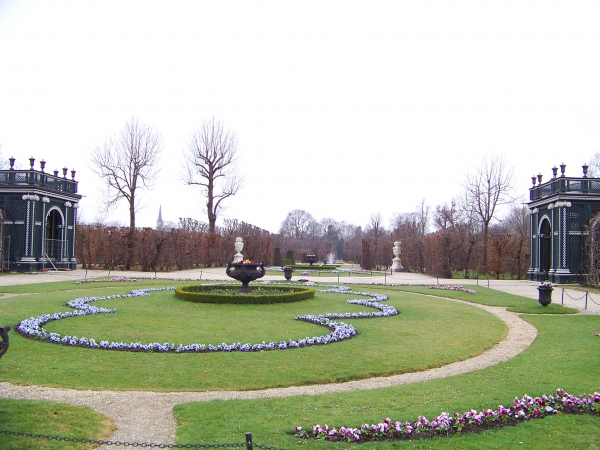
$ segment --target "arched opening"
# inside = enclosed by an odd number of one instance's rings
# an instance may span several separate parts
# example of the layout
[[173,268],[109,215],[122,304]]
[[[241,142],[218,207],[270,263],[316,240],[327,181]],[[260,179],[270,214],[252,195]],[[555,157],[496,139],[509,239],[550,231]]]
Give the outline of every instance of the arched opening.
[[63,230],[63,218],[57,209],[51,209],[46,216],[44,250],[47,257],[53,260],[61,260],[62,254],[62,248],[63,238],[62,234]]
[[545,219],[541,222],[540,233],[540,270],[545,273],[546,279],[551,266],[551,228],[549,220]]

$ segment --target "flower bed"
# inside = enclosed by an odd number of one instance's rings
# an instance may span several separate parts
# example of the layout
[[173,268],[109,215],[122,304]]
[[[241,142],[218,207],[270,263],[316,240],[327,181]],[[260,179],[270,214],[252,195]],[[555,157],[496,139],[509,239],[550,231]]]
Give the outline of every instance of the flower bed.
[[331,428],[326,425],[315,425],[309,430],[305,430],[301,427],[296,427],[296,436],[300,438],[313,438],[334,441],[344,441],[359,442],[389,440],[403,440],[450,436],[457,433],[469,433],[478,432],[491,428],[512,425],[528,420],[536,419],[560,413],[585,413],[600,416],[600,393],[596,392],[589,395],[584,394],[578,397],[569,394],[558,388],[555,395],[532,398],[526,394],[522,399],[514,398],[513,406],[507,407],[499,405],[496,411],[491,409],[479,412],[473,410],[462,413],[449,414],[444,412],[430,421],[423,416],[419,416],[418,420],[414,422],[394,422],[389,417],[377,424],[364,424],[358,428],[350,427]]
[[[326,327],[330,330],[330,334],[302,338],[295,340],[254,343],[212,344],[201,344],[197,343],[189,344],[156,343],[143,344],[139,342],[132,343],[101,341],[91,338],[66,335],[62,336],[57,333],[48,333],[43,327],[44,323],[70,317],[82,316],[92,314],[107,314],[116,313],[115,309],[101,308],[88,304],[95,301],[132,297],[149,296],[152,291],[175,290],[171,288],[154,288],[134,290],[129,294],[98,297],[90,297],[78,298],[66,303],[75,311],[46,314],[21,321],[16,328],[17,332],[26,337],[62,345],[110,350],[116,350],[150,352],[189,353],[228,351],[254,351],[277,350],[306,347],[316,345],[324,345],[349,339],[356,335],[356,330],[352,325],[331,320],[335,318],[347,318],[386,317],[399,313],[392,307],[380,305],[379,302],[387,300],[385,296],[363,292],[355,293],[356,295],[373,297],[372,301],[356,300],[349,300],[348,303],[357,303],[381,310],[376,313],[360,313],[313,315],[300,316],[295,319]],[[321,291],[350,294],[350,288],[342,286],[335,286],[334,288]],[[213,289],[217,286],[225,288],[229,285],[220,285],[210,284],[205,286],[209,289]],[[297,289],[306,289],[298,285]],[[310,289],[313,296],[315,290]],[[276,288],[281,290],[281,285]]]

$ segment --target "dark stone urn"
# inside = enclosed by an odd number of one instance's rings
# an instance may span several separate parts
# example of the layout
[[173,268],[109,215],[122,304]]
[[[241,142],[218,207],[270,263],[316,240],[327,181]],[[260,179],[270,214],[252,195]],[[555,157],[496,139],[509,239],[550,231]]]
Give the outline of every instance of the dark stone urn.
[[285,279],[289,281],[292,277],[292,271],[293,271],[292,267],[283,267],[284,275]]
[[546,306],[550,304],[552,300],[552,294],[553,288],[551,285],[547,284],[542,284],[537,287],[538,291],[538,300],[541,305],[545,307]]
[[316,255],[306,255],[305,259],[312,267],[313,263],[317,262],[318,259]]
[[265,272],[264,263],[242,263],[228,263],[226,274],[232,278],[242,282],[242,287],[236,292],[243,294],[250,294],[254,292],[249,286],[249,282],[253,281],[264,276]]

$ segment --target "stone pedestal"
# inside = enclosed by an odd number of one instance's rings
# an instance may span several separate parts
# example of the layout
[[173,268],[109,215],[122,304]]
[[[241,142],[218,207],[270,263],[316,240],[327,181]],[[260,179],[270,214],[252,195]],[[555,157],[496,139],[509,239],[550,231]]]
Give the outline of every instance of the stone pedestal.
[[399,257],[397,257],[392,260],[392,264],[391,268],[392,272],[402,272],[404,269],[402,265],[401,260]]

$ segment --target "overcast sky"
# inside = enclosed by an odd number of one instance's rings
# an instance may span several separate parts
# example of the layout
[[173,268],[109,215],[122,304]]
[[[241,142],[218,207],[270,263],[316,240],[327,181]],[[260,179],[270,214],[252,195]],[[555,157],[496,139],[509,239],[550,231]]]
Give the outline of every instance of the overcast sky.
[[[542,173],[547,181],[555,164],[567,163],[567,175],[580,176],[581,166],[600,150],[600,2],[595,1],[300,1],[128,1],[0,0],[0,143],[4,160],[13,155],[24,169],[30,156],[47,161],[47,171],[66,167],[76,170],[84,222],[96,221],[101,181],[89,170],[89,152],[134,117],[163,133],[164,150],[159,181],[154,190],[143,194],[144,207],[137,215],[137,226],[155,226],[160,204],[165,221],[187,216],[207,222],[200,191],[180,183],[177,173],[190,133],[212,115],[236,133],[239,141],[240,169],[247,178],[245,189],[227,203],[221,217],[236,218],[275,232],[290,210],[305,209],[318,220],[327,217],[365,227],[371,214],[380,212],[387,222],[395,212],[412,212],[423,197],[432,208],[460,194],[460,181],[479,164],[483,155],[501,154],[515,170],[516,191],[526,199],[532,175]],[[126,204],[104,219],[129,224]]]

